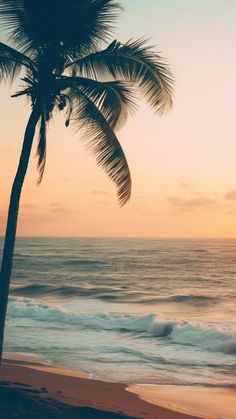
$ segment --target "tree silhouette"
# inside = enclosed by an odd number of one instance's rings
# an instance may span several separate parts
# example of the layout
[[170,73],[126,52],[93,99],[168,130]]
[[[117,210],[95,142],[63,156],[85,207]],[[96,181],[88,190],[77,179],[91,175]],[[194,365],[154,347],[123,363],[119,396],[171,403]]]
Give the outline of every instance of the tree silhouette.
[[20,78],[23,87],[12,97],[27,96],[31,107],[31,112],[26,128],[19,162],[11,193],[0,276],[0,363],[2,359],[4,329],[10,282],[20,197],[36,130],[38,130],[37,148],[39,177],[39,184],[42,180],[46,157],[46,136],[48,125],[55,109],[65,112],[65,127],[71,124],[85,128],[84,140],[96,156],[97,164],[101,166],[116,185],[118,198],[122,206],[130,199],[131,187],[131,178],[126,158],[115,133],[135,107],[135,89],[139,90],[153,109],[161,114],[172,105],[172,79],[168,66],[147,44],[145,40],[131,40],[123,44],[115,40],[104,48],[104,42],[108,43],[112,33],[112,24],[120,9],[119,4],[112,0],[0,0],[0,24],[8,36],[8,45],[0,42],[0,80],[13,82]]

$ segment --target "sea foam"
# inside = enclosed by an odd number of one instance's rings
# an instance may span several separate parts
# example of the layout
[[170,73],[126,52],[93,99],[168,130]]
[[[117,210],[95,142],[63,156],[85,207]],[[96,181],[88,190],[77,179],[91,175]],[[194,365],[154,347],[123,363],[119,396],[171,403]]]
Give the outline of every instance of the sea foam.
[[54,304],[43,303],[33,299],[18,297],[11,297],[9,303],[7,315],[9,320],[16,321],[20,318],[26,318],[29,320],[37,322],[46,322],[52,326],[66,327],[67,326],[87,329],[91,329],[123,332],[137,334],[141,334],[146,338],[166,339],[170,342],[187,346],[195,346],[209,351],[220,352],[227,354],[236,354],[236,334],[232,329],[224,327],[218,327],[214,324],[207,324],[188,322],[187,321],[167,320],[162,319],[155,314],[136,315],[134,314],[113,314],[95,313],[91,314],[69,311],[61,306]]

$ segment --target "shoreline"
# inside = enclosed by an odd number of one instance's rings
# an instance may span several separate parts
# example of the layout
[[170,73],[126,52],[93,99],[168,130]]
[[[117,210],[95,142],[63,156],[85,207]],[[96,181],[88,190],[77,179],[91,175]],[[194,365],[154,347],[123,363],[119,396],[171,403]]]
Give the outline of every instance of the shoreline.
[[[220,397],[219,389],[210,389],[214,397],[212,403],[208,403],[209,393],[207,389],[202,387],[191,389],[187,386],[185,387],[181,397],[181,386],[137,385],[132,384],[114,383],[100,381],[90,377],[87,373],[58,367],[47,364],[40,358],[25,354],[10,354],[4,356],[4,361],[0,369],[0,384],[5,382],[8,389],[10,388],[17,389],[19,385],[28,386],[40,392],[37,397],[45,397],[45,391],[50,398],[56,402],[60,402],[75,408],[90,408],[109,413],[118,414],[125,417],[151,419],[213,419],[223,417],[230,419],[236,418],[236,416],[228,416],[228,412],[220,413],[220,404],[225,400],[226,405],[232,399],[236,399],[236,390],[228,391],[225,389],[221,389],[222,397]],[[205,395],[206,406],[202,406],[204,412],[197,407],[198,410],[194,411],[195,406],[193,401],[196,400],[196,394],[199,397],[202,405],[202,397]],[[221,416],[216,416],[209,414],[213,406]],[[231,407],[233,412],[234,406]]]
[[[84,373],[79,372],[72,376],[72,371],[62,368],[56,367],[40,362],[40,358],[29,357],[29,363],[27,360],[27,355],[19,356],[13,354],[8,359],[4,355],[4,361],[0,369],[0,381],[10,382],[13,387],[22,384],[38,390],[46,389],[48,396],[56,401],[62,402],[74,407],[87,407],[100,410],[106,412],[118,413],[127,417],[149,419],[199,419],[199,416],[191,415],[174,411],[168,408],[154,405],[143,400],[137,395],[125,390],[129,385],[117,383],[109,383],[86,377]],[[38,394],[38,397],[44,397],[44,394]]]

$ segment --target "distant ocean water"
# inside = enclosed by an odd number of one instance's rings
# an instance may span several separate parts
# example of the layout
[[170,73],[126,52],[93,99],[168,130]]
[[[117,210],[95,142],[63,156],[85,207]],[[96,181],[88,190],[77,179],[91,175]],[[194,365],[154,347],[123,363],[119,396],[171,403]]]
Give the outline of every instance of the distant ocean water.
[[204,385],[236,387],[236,240],[165,239],[91,238],[17,238],[11,292],[8,310],[5,345],[5,351],[33,353],[43,357],[50,363],[89,372],[96,378],[112,381],[147,383]]

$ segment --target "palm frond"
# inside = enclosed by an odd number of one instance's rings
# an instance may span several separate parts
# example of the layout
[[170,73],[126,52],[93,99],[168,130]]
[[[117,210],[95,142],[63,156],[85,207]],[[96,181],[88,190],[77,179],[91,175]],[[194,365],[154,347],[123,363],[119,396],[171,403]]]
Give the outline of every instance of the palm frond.
[[46,120],[45,111],[43,111],[41,115],[39,132],[39,136],[37,150],[38,161],[37,166],[39,173],[38,184],[40,184],[42,180],[44,172],[46,160]]
[[[0,0],[0,19],[1,27],[7,31],[9,40],[10,43],[19,50],[24,53],[30,53],[35,50],[37,46],[35,37],[33,35],[33,29],[26,10],[26,4],[24,0]],[[35,3],[40,3],[38,2],[32,2]]]
[[18,76],[23,66],[32,71],[34,70],[34,64],[27,56],[11,47],[5,44],[0,42],[0,80],[4,79],[13,82],[16,76]]
[[97,164],[103,168],[107,174],[116,185],[118,198],[122,206],[129,200],[131,192],[131,178],[127,160],[120,144],[114,132],[103,115],[90,98],[88,98],[82,90],[77,88],[71,90],[70,96],[73,103],[73,123],[85,130],[84,141],[90,150],[95,154],[96,158]]
[[63,77],[62,82],[68,87],[77,88],[85,94],[90,99],[91,99],[103,115],[112,129],[118,129],[125,123],[128,116],[135,108],[135,104],[133,95],[129,85],[121,81],[100,82],[100,81],[82,77]]
[[102,42],[108,39],[112,28],[112,24],[120,7],[114,0],[50,0],[1,0],[0,5],[0,21],[3,27],[8,30],[11,40],[21,51],[27,52],[43,47],[48,46],[59,51],[65,49],[71,56],[78,55],[79,51],[95,49]]
[[140,39],[135,41],[129,41],[124,44],[114,41],[104,50],[93,53],[70,64],[73,69],[73,67],[83,75],[89,77],[103,78],[107,75],[113,78],[130,81],[135,84],[141,91],[148,102],[156,112],[162,113],[170,108],[172,104],[173,84],[172,76],[169,68],[161,56],[155,53],[151,47],[147,46],[145,40]]

